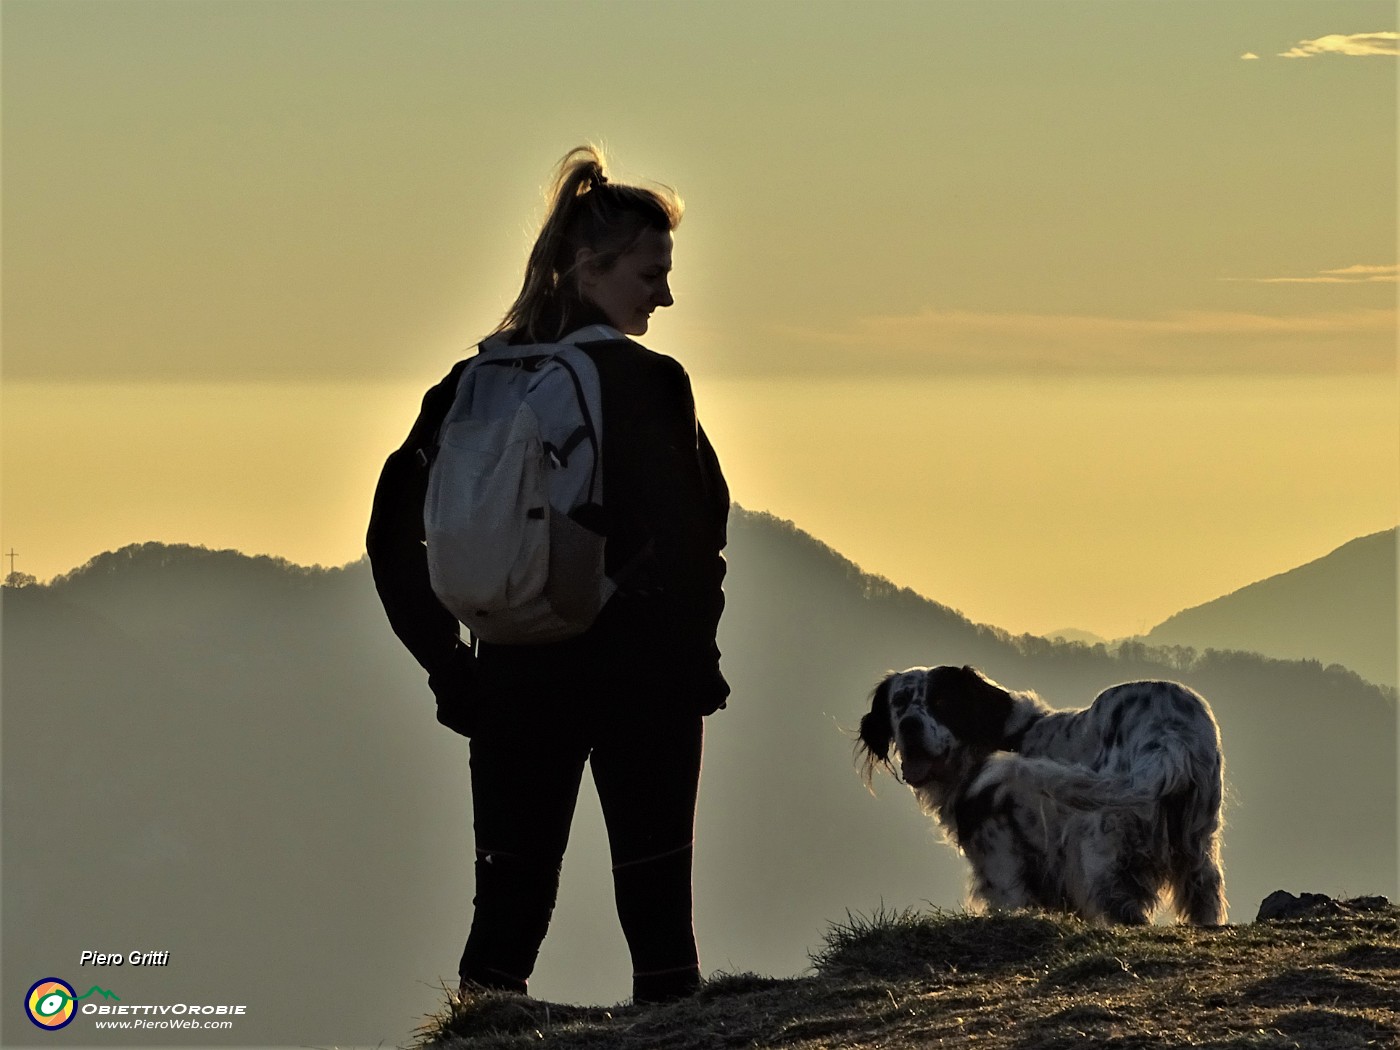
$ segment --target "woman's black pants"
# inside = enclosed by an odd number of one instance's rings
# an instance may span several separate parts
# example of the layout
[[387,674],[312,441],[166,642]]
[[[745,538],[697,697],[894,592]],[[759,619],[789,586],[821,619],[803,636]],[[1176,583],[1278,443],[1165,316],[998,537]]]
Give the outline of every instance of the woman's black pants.
[[696,804],[704,729],[701,717],[659,710],[666,698],[653,695],[608,698],[596,707],[576,695],[569,710],[547,703],[512,711],[508,726],[484,725],[471,739],[470,754],[476,850],[474,916],[459,970],[462,980],[490,988],[525,991],[555,904],[562,862],[585,763],[591,766],[609,837],[617,912],[632,957],[634,1001],[659,1001],[690,994],[701,982],[693,925],[692,864]]

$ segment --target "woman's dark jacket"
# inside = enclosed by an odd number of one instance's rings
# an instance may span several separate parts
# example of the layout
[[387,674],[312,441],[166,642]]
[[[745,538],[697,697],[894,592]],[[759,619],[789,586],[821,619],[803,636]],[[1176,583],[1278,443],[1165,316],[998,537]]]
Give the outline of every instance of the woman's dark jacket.
[[598,367],[602,401],[603,486],[606,521],[605,564],[611,577],[623,571],[620,587],[591,628],[575,638],[545,645],[478,645],[476,655],[460,640],[458,622],[438,601],[429,584],[422,514],[429,467],[442,421],[451,406],[465,360],[427,393],[407,441],[386,460],[375,494],[366,544],[375,584],[393,630],[429,675],[442,707],[444,686],[489,694],[566,687],[584,675],[609,684],[653,687],[658,701],[706,714],[723,705],[729,689],[720,673],[716,631],[723,607],[724,558],[729,494],[717,457],[697,420],[688,376],[679,363],[627,339],[580,344]]

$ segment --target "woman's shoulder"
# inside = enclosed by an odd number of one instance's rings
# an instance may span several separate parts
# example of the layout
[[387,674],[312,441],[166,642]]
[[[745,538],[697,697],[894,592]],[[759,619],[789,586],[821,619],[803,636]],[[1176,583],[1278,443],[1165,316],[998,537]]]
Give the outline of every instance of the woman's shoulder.
[[621,335],[616,339],[584,345],[601,368],[611,365],[631,368],[641,371],[681,378],[688,378],[686,371],[679,361],[665,354],[651,349],[630,337]]

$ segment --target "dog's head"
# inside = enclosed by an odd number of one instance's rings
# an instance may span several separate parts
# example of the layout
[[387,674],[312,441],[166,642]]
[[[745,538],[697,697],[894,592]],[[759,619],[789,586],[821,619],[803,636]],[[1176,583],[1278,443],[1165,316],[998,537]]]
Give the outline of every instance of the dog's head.
[[902,778],[913,788],[949,776],[951,764],[968,748],[980,751],[996,750],[1013,703],[1007,692],[971,667],[942,666],[931,668],[913,668],[887,675],[873,692],[870,711],[861,720],[858,746],[863,752],[862,774],[868,786],[876,764],[891,768],[891,747],[898,753]]

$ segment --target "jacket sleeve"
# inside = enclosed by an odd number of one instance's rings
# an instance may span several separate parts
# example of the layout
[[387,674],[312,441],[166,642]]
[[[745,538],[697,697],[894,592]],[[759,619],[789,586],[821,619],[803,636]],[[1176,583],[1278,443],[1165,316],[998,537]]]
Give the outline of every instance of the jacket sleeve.
[[387,458],[376,487],[366,543],[375,586],[393,630],[421,666],[431,674],[442,671],[464,648],[456,618],[441,605],[430,586],[424,537],[423,510],[428,478],[428,469],[438,430],[453,400],[459,378],[466,362],[462,362],[425,395],[419,415],[403,445]]
[[723,585],[727,567],[722,551],[727,543],[727,520],[730,503],[729,492],[717,455],[698,420],[689,379],[682,368],[677,368],[684,419],[686,473],[692,478],[675,516],[682,535],[683,569],[678,580],[682,609],[679,614],[687,625],[685,633],[692,641],[694,657],[704,664],[717,663],[720,657],[716,635],[725,604]]
[[703,544],[700,571],[700,592],[699,599],[707,636],[714,638],[725,604],[723,585],[727,569],[723,551],[727,544],[727,522],[730,505],[730,494],[717,456],[697,418],[697,459],[705,497],[704,511],[707,520],[706,539]]

